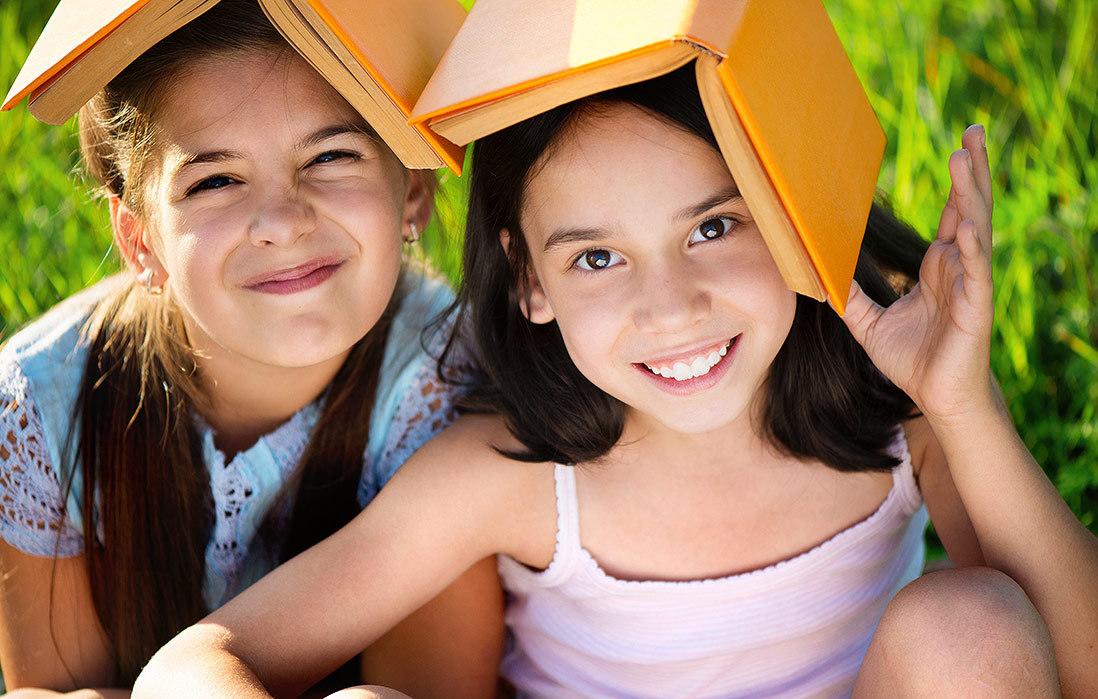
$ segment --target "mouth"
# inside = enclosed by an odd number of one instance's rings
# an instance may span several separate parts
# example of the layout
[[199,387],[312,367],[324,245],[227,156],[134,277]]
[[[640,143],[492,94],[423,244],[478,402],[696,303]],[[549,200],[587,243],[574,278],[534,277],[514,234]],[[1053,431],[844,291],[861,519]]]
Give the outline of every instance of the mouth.
[[280,295],[296,293],[319,285],[331,278],[345,262],[344,258],[330,256],[314,259],[300,265],[264,273],[251,278],[244,282],[243,287],[256,292]]
[[634,364],[636,368],[647,376],[663,389],[676,394],[690,393],[708,388],[713,385],[723,376],[731,362],[742,335],[738,335],[720,344],[695,350],[688,353]]

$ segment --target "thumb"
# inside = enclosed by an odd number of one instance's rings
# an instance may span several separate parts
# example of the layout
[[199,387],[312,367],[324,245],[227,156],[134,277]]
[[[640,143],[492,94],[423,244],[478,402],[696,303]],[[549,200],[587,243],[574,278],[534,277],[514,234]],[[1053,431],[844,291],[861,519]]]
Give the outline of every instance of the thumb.
[[879,305],[865,293],[857,282],[852,280],[851,287],[846,306],[845,312],[841,317],[855,339],[865,348],[869,334],[876,322],[884,312],[884,308]]

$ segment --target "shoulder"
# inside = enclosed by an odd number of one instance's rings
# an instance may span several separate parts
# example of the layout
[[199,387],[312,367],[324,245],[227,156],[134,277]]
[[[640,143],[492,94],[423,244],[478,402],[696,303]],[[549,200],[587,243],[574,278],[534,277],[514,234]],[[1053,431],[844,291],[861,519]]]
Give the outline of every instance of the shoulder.
[[453,301],[453,294],[443,281],[420,272],[408,271],[402,278],[400,292],[403,296],[388,337],[371,417],[370,436],[365,457],[370,467],[365,470],[359,490],[360,505],[368,502],[410,455],[455,419],[454,403],[463,386],[462,376],[448,376],[446,380],[441,378],[438,363],[451,333],[453,320],[444,314]]
[[33,380],[40,373],[72,364],[75,355],[82,349],[84,328],[97,304],[123,281],[119,275],[105,280],[63,300],[38,318],[26,325],[5,342],[0,350],[0,368],[18,364]]
[[432,489],[465,501],[470,508],[480,510],[483,515],[480,519],[491,528],[499,551],[521,560],[537,559],[546,542],[553,543],[556,519],[554,465],[549,463],[526,463],[509,458],[499,452],[519,449],[521,445],[510,433],[501,417],[491,415],[468,415],[460,418],[415,453],[394,479],[426,480],[432,482]]

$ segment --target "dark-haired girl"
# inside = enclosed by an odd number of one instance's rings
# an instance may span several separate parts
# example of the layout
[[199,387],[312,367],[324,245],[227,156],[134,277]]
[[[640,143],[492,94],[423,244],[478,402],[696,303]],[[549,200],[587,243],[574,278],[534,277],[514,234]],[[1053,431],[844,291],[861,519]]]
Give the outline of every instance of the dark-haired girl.
[[[290,657],[306,665],[345,655],[379,634],[483,555],[498,551],[513,641],[502,671],[523,696],[554,697],[969,696],[1088,696],[1097,693],[1098,541],[1076,521],[1015,433],[990,374],[988,356],[992,318],[990,177],[981,128],[969,128],[949,162],[953,187],[930,249],[882,208],[873,209],[846,316],[789,292],[713,140],[690,73],[679,73],[563,106],[484,139],[476,147],[462,302],[488,383],[471,401],[488,414],[463,418],[419,452],[357,520],[175,639],[156,655],[136,684],[142,697],[278,694],[294,686],[283,668]],[[956,568],[921,576],[928,510]],[[295,608],[293,624],[263,613]],[[323,572],[338,566],[344,572],[337,586]]]
[[[423,230],[432,214],[434,174],[408,171],[349,104],[282,39],[253,0],[226,0],[140,57],[80,113],[84,161],[106,192],[117,245],[129,270],[66,301],[12,337],[0,351],[0,661],[8,690],[27,699],[76,690],[75,697],[127,696],[134,677],[157,648],[271,569],[349,521],[415,449],[452,419],[453,388],[439,381],[431,345],[441,352],[447,335],[425,336],[427,324],[453,301],[447,286],[402,264],[404,244]],[[437,602],[366,654],[366,677],[419,694],[452,696],[455,681],[474,696],[494,689],[502,636],[502,601],[493,560],[487,560]],[[291,624],[292,607],[265,611]],[[344,684],[363,681],[353,665]],[[472,619],[444,612],[452,606]]]

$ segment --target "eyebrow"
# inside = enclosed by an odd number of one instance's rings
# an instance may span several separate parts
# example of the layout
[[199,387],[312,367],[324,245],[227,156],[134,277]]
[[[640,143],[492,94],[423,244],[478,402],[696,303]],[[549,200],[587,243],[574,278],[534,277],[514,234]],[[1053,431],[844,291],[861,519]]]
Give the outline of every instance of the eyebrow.
[[[372,141],[374,140],[370,133],[351,124],[335,124],[318,130],[307,136],[297,143],[294,147],[299,149],[311,147],[331,138],[348,133],[362,136]],[[177,175],[190,166],[201,164],[216,163],[245,158],[244,154],[238,151],[227,150],[201,152],[188,156],[175,167],[173,174]]]
[[[583,227],[581,228],[559,228],[549,236],[543,248],[543,252],[548,252],[553,248],[576,242],[593,242],[605,239],[610,236],[605,229],[594,227]],[[697,216],[717,206],[741,197],[739,190],[734,184],[719,191],[702,201],[683,209],[674,216],[675,220],[689,219]]]
[[548,252],[553,248],[563,246],[575,242],[581,241],[590,242],[604,239],[609,236],[605,230],[597,228],[557,228],[548,238],[543,248],[543,252]]
[[738,198],[742,198],[740,192],[734,184],[726,188],[717,192],[706,199],[683,209],[674,216],[674,220],[680,220],[694,218],[717,206],[731,201]]

